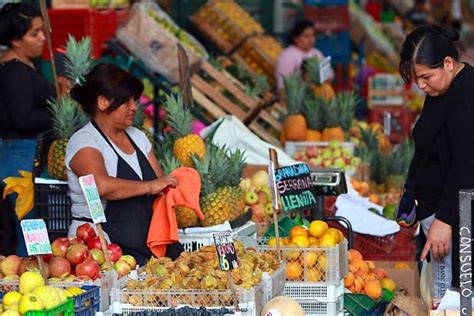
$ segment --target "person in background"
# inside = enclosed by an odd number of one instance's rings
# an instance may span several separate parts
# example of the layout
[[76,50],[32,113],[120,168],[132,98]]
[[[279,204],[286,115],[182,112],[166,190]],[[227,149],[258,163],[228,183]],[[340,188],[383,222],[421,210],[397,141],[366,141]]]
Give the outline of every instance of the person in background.
[[417,27],[425,25],[429,23],[428,8],[428,4],[427,6],[426,0],[415,0],[415,6],[410,10],[406,13],[405,20],[405,29],[410,31]]
[[[74,85],[70,92],[71,97],[81,105],[85,113],[91,117],[91,121],[72,136],[68,142],[65,158],[72,204],[71,210],[73,221],[69,230],[69,235],[74,236],[78,226],[86,222],[92,222],[86,200],[79,183],[79,177],[90,174],[94,175],[99,193],[105,207],[106,223],[102,224],[106,234],[110,241],[119,245],[125,254],[133,255],[140,265],[144,265],[152,255],[147,245],[148,228],[153,214],[153,202],[158,194],[162,194],[170,187],[177,187],[176,177],[163,174],[154,153],[152,145],[144,133],[131,125],[137,109],[136,100],[142,95],[143,83],[127,72],[111,64],[97,64],[85,77],[85,83],[81,85]],[[183,250],[183,245],[176,243],[167,246],[166,256],[176,259]]]
[[[0,59],[0,181],[9,176],[18,176],[18,170],[32,171],[36,145],[36,139],[39,134],[46,131],[50,128],[52,115],[46,100],[55,98],[55,87],[41,75],[33,62],[34,58],[41,56],[46,41],[41,14],[32,5],[24,3],[6,3],[0,11],[0,45],[8,47]],[[16,218],[16,227],[17,243],[16,254],[22,256],[27,256],[24,240],[18,218]],[[25,218],[32,218],[36,215],[33,209]],[[16,197],[11,197],[13,202]]]
[[[306,20],[296,24],[290,32],[288,38],[289,46],[282,52],[277,61],[275,74],[277,85],[277,91],[281,100],[284,100],[284,89],[283,78],[288,76],[295,72],[299,72],[304,59],[311,57],[317,57],[322,61],[325,57],[319,50],[315,48],[316,34],[314,27],[314,23]],[[328,80],[332,80],[334,77],[334,73],[332,70]]]
[[474,68],[459,61],[459,54],[454,44],[459,38],[459,34],[453,29],[444,29],[435,25],[419,27],[407,36],[401,48],[399,70],[405,82],[413,82],[426,93],[423,111],[414,128],[413,133],[415,151],[405,186],[405,193],[400,202],[400,210],[406,197],[411,195],[416,209],[416,218],[420,220],[423,231],[427,237],[420,259],[425,260],[429,252],[432,260],[432,294],[435,306],[439,303],[445,292],[452,285],[459,288],[459,189],[474,189],[474,152],[472,148],[472,142],[474,138],[474,106],[472,102],[474,95]]

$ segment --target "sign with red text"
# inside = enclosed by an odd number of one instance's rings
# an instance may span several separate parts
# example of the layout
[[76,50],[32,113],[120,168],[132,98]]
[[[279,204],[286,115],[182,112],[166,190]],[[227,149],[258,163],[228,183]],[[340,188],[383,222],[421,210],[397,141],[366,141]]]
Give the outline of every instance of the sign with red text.
[[85,196],[91,215],[92,220],[95,224],[102,223],[106,222],[106,219],[104,211],[97,187],[95,181],[94,176],[91,174],[85,176],[79,177],[79,182],[82,190]]
[[216,249],[218,255],[220,268],[223,271],[227,271],[238,268],[237,254],[230,231],[225,232],[215,233],[213,235],[215,243]]
[[40,219],[33,219],[29,220],[23,220],[20,222],[25,241],[27,252],[29,256],[47,254],[51,254],[52,252],[51,245],[49,240],[48,233],[44,220]]
[[288,166],[275,169],[275,177],[276,187],[279,193],[281,204],[284,212],[289,213],[298,211],[302,211],[313,208],[317,206],[317,200],[309,167],[303,163]]

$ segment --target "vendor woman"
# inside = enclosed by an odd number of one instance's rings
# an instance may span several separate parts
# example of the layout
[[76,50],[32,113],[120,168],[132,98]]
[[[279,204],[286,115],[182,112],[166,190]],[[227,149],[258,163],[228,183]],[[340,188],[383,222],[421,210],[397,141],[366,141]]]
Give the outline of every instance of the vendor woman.
[[[77,178],[93,173],[104,207],[107,220],[103,227],[110,241],[119,245],[126,254],[133,255],[139,264],[143,265],[152,255],[146,244],[149,225],[152,217],[152,207],[155,197],[169,187],[176,187],[177,181],[175,177],[163,174],[155,157],[151,143],[142,131],[131,126],[137,107],[135,100],[139,98],[143,90],[143,84],[127,72],[111,64],[98,64],[86,75],[84,84],[75,86],[70,90],[71,97],[81,104],[84,111],[91,117],[91,121],[71,137],[67,147],[65,161],[68,172],[68,181],[71,194],[73,221],[68,235],[75,235],[77,227],[85,222],[92,222],[89,210]],[[179,244],[168,245],[166,256],[177,257],[183,247]]]

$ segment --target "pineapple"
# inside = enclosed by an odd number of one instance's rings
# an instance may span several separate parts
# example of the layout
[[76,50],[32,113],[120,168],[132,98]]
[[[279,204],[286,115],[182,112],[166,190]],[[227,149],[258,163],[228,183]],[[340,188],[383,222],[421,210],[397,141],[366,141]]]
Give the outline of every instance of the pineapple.
[[230,219],[230,214],[232,207],[232,189],[226,184],[229,171],[229,165],[225,150],[211,143],[208,146],[206,154],[203,158],[195,154],[192,157],[196,169],[200,175],[202,184],[201,190],[200,201],[201,210],[206,218],[199,223],[203,226],[211,226],[221,224]]
[[[70,136],[80,128],[86,124],[88,118],[77,103],[68,96],[63,96],[54,101],[49,102],[53,116],[52,133],[55,139],[50,146],[48,154],[48,174],[52,177],[62,180],[66,180],[67,176],[64,161],[65,150]],[[91,39],[87,37],[78,42],[71,36],[69,36],[66,48],[66,54],[65,67],[68,78],[75,84],[82,84],[85,75],[95,65],[90,55],[91,49]]]
[[293,74],[288,77],[284,78],[284,82],[288,112],[288,115],[285,120],[283,127],[284,139],[290,141],[301,141],[305,140],[307,127],[307,123],[305,117],[301,114],[303,109],[303,103],[307,95],[308,88],[306,83],[302,80],[298,74]]
[[141,130],[146,136],[153,145],[154,143],[154,139],[153,135],[150,130],[145,127],[144,125],[146,116],[145,111],[145,106],[143,105],[137,100],[136,103],[138,106],[138,108],[133,120],[133,126]]
[[244,165],[245,164],[244,157],[244,153],[237,149],[229,156],[229,173],[227,177],[231,192],[232,206],[229,216],[230,220],[233,220],[237,218],[244,212],[245,206],[244,193],[240,186],[240,182],[242,177]]
[[68,96],[59,97],[59,100],[49,101],[50,108],[52,112],[53,116],[52,130],[55,140],[51,143],[48,154],[48,174],[52,177],[61,180],[67,180],[67,176],[64,158],[67,145],[70,137],[80,128],[85,124],[85,115],[78,104]]
[[176,134],[177,138],[173,147],[173,154],[184,167],[191,167],[193,163],[192,158],[193,154],[196,154],[203,159],[206,153],[206,147],[203,140],[199,135],[191,134],[191,126],[193,118],[189,109],[184,107],[182,94],[176,98],[169,94],[165,103],[167,115],[167,122]]
[[321,133],[324,124],[322,114],[322,109],[324,101],[320,98],[314,97],[309,97],[304,103],[303,111],[307,121],[309,127],[306,133],[305,141],[321,141],[322,136]]
[[[194,210],[194,209],[186,207],[182,205],[178,205],[175,209],[178,228],[196,227],[198,223],[198,218]],[[171,146],[167,146],[163,143],[160,147],[163,156],[160,159],[160,165],[162,169],[165,174],[169,174],[180,166],[179,162],[173,155]]]
[[313,92],[315,97],[321,98],[325,101],[331,101],[335,96],[334,90],[330,84],[326,82],[321,84],[320,82],[319,59],[318,57],[313,57],[305,60],[304,71],[307,75],[310,82],[311,89]]
[[341,92],[333,99],[329,103],[322,107],[325,119],[326,127],[323,131],[322,140],[325,141],[329,141],[336,140],[342,142],[345,140],[345,132],[348,132],[352,124],[352,120],[354,116],[356,106],[359,100],[358,95],[354,92]]

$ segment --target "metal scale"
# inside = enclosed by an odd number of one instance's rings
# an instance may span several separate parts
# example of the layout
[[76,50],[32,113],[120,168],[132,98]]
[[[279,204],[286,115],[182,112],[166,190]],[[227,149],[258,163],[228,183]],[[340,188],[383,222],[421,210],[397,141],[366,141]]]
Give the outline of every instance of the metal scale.
[[338,196],[348,192],[346,179],[344,170],[337,168],[310,168],[310,174],[313,181],[313,185],[317,196],[317,207],[312,209],[311,208],[310,220],[318,220],[322,219],[326,221],[342,221],[347,226],[348,236],[348,242],[349,250],[352,246],[352,228],[350,222],[345,217],[337,216],[327,217],[323,216],[325,201],[325,196]]

